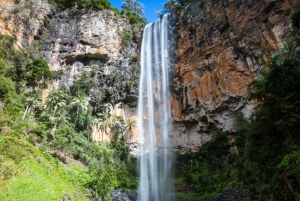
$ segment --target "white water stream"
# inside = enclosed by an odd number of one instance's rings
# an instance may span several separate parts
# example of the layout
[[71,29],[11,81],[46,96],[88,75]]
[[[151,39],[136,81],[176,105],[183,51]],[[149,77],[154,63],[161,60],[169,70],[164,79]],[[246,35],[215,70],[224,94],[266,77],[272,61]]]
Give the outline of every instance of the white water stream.
[[175,200],[172,179],[172,170],[173,156],[169,138],[171,123],[171,113],[169,91],[169,69],[170,63],[169,46],[170,42],[169,38],[170,32],[168,28],[169,15],[166,15],[155,22],[147,25],[144,30],[141,53],[141,71],[139,88],[138,113],[139,150],[140,155],[139,158],[140,178],[139,189],[139,201],[170,201]]

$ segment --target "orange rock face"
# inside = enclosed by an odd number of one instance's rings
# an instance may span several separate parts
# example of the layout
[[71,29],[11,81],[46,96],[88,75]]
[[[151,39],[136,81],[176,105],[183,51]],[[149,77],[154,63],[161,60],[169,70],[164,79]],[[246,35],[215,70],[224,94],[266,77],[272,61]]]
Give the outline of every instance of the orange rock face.
[[0,0],[0,34],[3,34],[13,36],[16,38],[16,47],[24,47],[29,45],[37,34],[47,15],[51,13],[53,8],[48,2],[47,0],[20,0],[16,4],[14,0]]
[[[261,58],[268,59],[274,50],[281,47],[283,42],[290,36],[290,25],[289,18],[292,12],[299,7],[300,1],[277,0],[233,1],[228,0],[218,1],[205,1],[195,0],[184,6],[179,16],[179,26],[177,31],[178,37],[178,50],[177,61],[175,65],[176,71],[178,76],[174,78],[174,90],[172,99],[173,115],[173,119],[180,128],[175,129],[175,138],[181,138],[187,128],[194,128],[194,133],[190,132],[189,136],[194,136],[198,135],[197,142],[186,142],[195,146],[202,144],[200,139],[202,135],[210,133],[211,128],[217,127],[231,132],[235,132],[233,120],[230,115],[233,111],[241,110],[246,117],[250,115],[251,109],[254,105],[247,100],[247,85],[255,78],[261,76]],[[258,53],[263,49],[265,49],[262,54]]]

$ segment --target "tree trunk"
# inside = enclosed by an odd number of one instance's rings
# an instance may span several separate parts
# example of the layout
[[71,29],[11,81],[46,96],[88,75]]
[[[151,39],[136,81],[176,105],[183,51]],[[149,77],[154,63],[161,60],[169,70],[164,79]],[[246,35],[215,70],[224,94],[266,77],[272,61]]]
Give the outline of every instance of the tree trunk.
[[57,138],[55,138],[55,134],[57,127],[57,125],[55,124],[51,131],[51,134],[54,140]]
[[74,124],[74,129],[76,126],[76,124],[79,113],[79,108],[78,106],[76,116]]
[[22,118],[22,120],[23,122],[25,118],[29,108],[30,108],[30,105],[27,105],[26,109]]

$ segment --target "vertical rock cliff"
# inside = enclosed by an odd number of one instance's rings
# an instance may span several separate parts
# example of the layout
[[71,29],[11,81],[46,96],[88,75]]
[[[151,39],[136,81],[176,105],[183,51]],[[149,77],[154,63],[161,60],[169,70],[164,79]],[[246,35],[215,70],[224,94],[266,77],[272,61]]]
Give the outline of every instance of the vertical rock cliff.
[[258,78],[263,70],[262,61],[268,61],[271,53],[276,49],[282,46],[282,44],[289,36],[290,27],[289,16],[300,5],[300,1],[276,0],[258,0],[254,1],[240,0],[236,1],[226,0],[217,0],[211,1],[193,0],[182,4],[178,16],[178,54],[175,68],[177,75],[174,79],[172,103],[173,111],[173,118],[176,128],[173,140],[173,144],[182,152],[189,150],[196,151],[202,143],[211,139],[212,128],[219,128],[231,132],[235,132],[234,121],[231,115],[234,111],[241,111],[247,118],[250,114],[255,103],[247,101],[247,86],[254,78]]
[[44,23],[45,19],[49,16],[54,12],[54,8],[49,4],[47,0],[39,0],[35,1],[31,0],[27,1],[23,0],[16,1],[12,0],[0,0],[0,33],[3,34],[13,36],[16,38],[16,44],[19,48],[30,45],[33,40],[36,35],[37,35],[40,28]]
[[[0,3],[0,33],[16,37],[16,44],[17,48],[22,48],[33,44],[40,46],[39,53],[33,57],[41,57],[45,58],[51,70],[59,71],[59,75],[55,82],[51,83],[49,89],[43,92],[43,103],[45,103],[49,92],[55,90],[61,86],[72,87],[75,81],[83,77],[91,79],[97,84],[91,86],[86,83],[86,87],[93,92],[90,98],[91,102],[95,105],[102,106],[106,112],[110,114],[113,118],[120,115],[127,124],[131,121],[136,121],[135,112],[139,71],[138,65],[139,55],[139,43],[142,33],[143,25],[131,26],[126,16],[116,14],[111,10],[80,9],[74,8],[60,11],[47,2],[47,0],[25,1],[1,0]],[[101,128],[96,124],[91,133],[95,141],[108,141],[113,137],[110,128]],[[134,141],[137,138],[136,127],[124,130],[129,143]]]
[[[300,6],[299,0],[233,0],[190,0],[181,3],[181,7],[177,14],[177,39],[176,56],[172,90],[172,113],[174,125],[172,144],[181,154],[188,150],[197,151],[201,144],[212,139],[212,129],[218,128],[231,132],[235,132],[234,120],[231,115],[235,111],[242,111],[247,118],[256,104],[247,100],[247,84],[255,78],[259,77],[264,69],[261,63],[269,60],[270,54],[276,49],[282,46],[282,42],[288,38],[290,28],[289,15]],[[44,57],[52,70],[59,70],[61,74],[48,90],[43,93],[45,102],[49,91],[63,85],[71,87],[75,81],[87,75],[94,79],[97,84],[89,87],[94,91],[91,97],[93,104],[101,104],[113,116],[121,116],[127,123],[137,121],[136,112],[137,86],[139,74],[139,47],[138,42],[141,36],[142,27],[131,27],[126,17],[120,15],[116,16],[112,10],[79,10],[75,8],[62,11],[57,10],[45,0],[21,0],[17,1],[9,0],[0,0],[0,33],[16,37],[16,46],[21,49],[37,41],[41,46],[38,57]],[[95,140],[111,140],[111,133],[97,125],[93,128],[92,135]],[[124,132],[128,143],[132,143],[132,148],[136,152],[137,128],[132,126]]]

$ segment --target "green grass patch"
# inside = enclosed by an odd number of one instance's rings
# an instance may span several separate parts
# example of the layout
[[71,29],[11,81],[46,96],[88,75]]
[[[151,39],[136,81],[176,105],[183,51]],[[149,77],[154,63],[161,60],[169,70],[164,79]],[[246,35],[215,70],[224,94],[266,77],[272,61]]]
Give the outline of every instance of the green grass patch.
[[53,158],[49,160],[50,156],[46,155],[24,140],[17,139],[10,137],[0,137],[0,200],[14,200],[16,201],[21,200],[35,201],[46,200],[62,200],[67,194],[72,197],[73,200],[88,200],[82,192],[83,187],[76,188],[74,184],[69,178],[72,178],[69,173],[71,170],[84,175],[85,173],[77,168],[71,167],[65,167]]
[[183,198],[189,200],[191,200],[197,196],[199,195],[196,193],[191,193],[181,192],[177,192],[175,195],[177,199],[179,198]]

